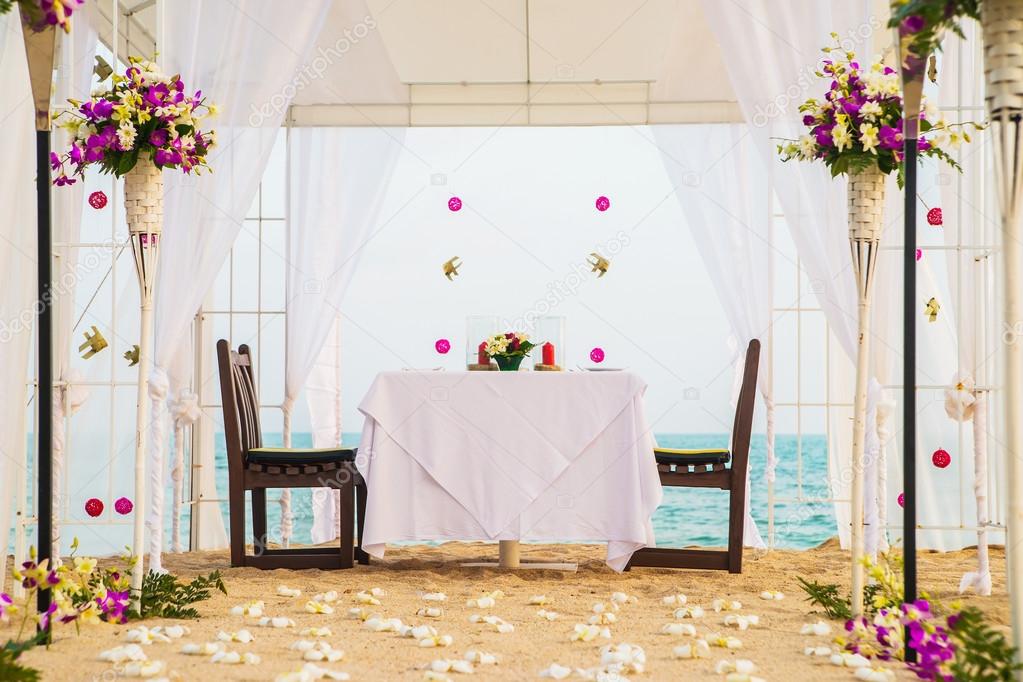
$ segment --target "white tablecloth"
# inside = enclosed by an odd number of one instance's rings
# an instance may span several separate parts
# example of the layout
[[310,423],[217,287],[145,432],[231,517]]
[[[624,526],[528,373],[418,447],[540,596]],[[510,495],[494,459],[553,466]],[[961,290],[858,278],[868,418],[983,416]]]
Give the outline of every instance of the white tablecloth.
[[653,455],[655,443],[644,416],[642,397],[646,384],[628,372],[405,372],[380,373],[359,408],[366,418],[357,463],[369,489],[364,548],[370,555],[383,557],[386,542],[442,540],[606,541],[608,566],[621,572],[636,549],[655,544],[650,517],[662,499],[662,492]]

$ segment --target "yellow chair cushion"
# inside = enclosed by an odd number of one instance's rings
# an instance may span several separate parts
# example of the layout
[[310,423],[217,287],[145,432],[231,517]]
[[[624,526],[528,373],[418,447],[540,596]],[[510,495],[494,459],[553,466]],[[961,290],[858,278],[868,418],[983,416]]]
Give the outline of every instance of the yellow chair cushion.
[[693,465],[707,465],[728,463],[730,459],[730,453],[728,449],[717,448],[699,449],[658,448],[654,450],[656,460],[658,464]]

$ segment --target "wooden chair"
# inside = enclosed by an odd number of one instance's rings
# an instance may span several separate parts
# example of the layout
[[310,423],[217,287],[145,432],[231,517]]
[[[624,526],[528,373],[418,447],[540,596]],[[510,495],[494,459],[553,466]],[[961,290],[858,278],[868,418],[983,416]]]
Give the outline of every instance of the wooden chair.
[[[368,557],[361,549],[366,499],[366,487],[355,467],[356,448],[302,449],[262,448],[258,399],[255,388],[254,366],[248,345],[241,345],[235,353],[225,339],[217,343],[229,477],[231,566],[250,566],[262,569],[287,568],[352,568],[356,554],[360,563],[368,563]],[[270,488],[315,488],[319,487],[340,488],[340,548],[312,547],[288,549],[268,549],[267,539],[266,490]],[[254,555],[245,553],[245,491],[251,491]],[[354,544],[352,531],[358,489],[358,548]]]
[[677,487],[700,487],[717,488],[729,491],[728,550],[679,549],[671,548],[643,548],[634,553],[627,568],[635,566],[721,570],[727,570],[731,573],[741,573],[749,446],[754,412],[760,351],[760,341],[752,339],[747,349],[743,379],[734,419],[730,449],[681,450],[677,449],[657,448],[654,453],[662,485]]

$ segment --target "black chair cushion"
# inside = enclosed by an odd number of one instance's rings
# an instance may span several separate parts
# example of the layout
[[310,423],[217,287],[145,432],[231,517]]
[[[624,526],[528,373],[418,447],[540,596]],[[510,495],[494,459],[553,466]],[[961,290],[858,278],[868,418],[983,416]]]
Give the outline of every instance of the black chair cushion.
[[656,448],[654,452],[657,464],[686,466],[691,465],[697,466],[708,465],[725,464],[730,461],[730,452],[726,449],[688,449]]
[[255,448],[249,450],[247,454],[247,461],[252,464],[294,466],[312,464],[325,464],[354,461],[357,453],[357,448],[325,448],[321,449],[281,448]]

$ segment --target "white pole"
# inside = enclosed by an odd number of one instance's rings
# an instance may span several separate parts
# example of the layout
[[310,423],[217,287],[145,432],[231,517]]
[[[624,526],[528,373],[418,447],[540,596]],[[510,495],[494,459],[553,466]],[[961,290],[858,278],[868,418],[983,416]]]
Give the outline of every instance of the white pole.
[[152,299],[143,295],[141,310],[141,324],[139,348],[139,377],[138,381],[136,427],[134,478],[134,525],[132,551],[135,561],[132,574],[131,586],[134,600],[140,599],[144,570],[146,490],[146,436],[148,432],[149,399],[148,392],[148,380],[151,358]]

